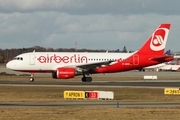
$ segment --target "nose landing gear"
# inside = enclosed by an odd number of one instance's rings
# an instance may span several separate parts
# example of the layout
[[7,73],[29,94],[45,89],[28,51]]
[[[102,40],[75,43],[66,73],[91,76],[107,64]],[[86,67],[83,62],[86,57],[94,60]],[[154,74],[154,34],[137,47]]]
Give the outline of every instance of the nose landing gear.
[[31,76],[29,79],[30,82],[34,82],[34,71],[33,73],[32,71]]

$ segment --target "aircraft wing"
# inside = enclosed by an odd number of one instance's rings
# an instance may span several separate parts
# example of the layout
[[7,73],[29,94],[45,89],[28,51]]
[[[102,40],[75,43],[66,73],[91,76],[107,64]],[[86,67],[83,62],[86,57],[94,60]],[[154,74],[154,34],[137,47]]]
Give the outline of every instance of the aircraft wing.
[[97,67],[101,67],[111,65],[112,62],[116,62],[114,61],[102,61],[104,62],[100,62],[87,64],[76,66],[77,67],[83,69],[89,70],[92,69],[96,69]]

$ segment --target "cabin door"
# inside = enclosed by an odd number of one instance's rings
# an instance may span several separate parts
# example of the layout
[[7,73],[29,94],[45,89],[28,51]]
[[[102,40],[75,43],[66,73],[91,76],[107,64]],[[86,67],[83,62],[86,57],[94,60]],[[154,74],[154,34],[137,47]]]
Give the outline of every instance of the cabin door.
[[29,64],[31,65],[35,65],[35,55],[34,54],[30,54],[29,57]]

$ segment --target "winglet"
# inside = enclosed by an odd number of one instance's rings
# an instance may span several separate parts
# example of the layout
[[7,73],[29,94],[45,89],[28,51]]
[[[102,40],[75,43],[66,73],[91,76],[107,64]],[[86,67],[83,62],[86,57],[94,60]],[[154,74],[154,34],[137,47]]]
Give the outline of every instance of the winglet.
[[165,52],[165,55],[171,55],[171,50],[169,50]]

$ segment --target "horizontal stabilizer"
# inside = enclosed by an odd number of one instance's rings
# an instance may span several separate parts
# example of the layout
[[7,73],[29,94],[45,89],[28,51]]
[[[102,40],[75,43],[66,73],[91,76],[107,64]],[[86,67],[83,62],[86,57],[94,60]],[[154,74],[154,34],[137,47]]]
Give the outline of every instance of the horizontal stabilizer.
[[168,55],[166,56],[157,57],[155,58],[151,58],[151,60],[158,61],[170,61],[174,59],[174,56]]

